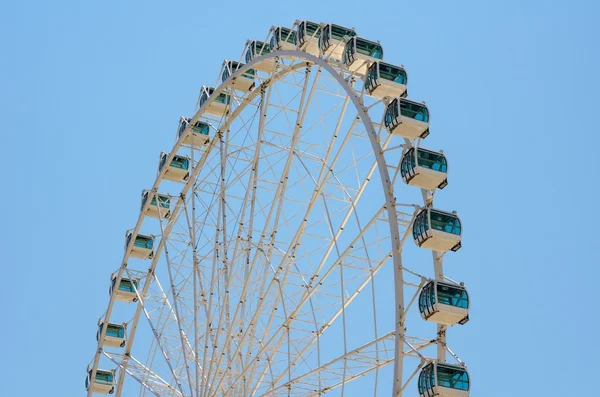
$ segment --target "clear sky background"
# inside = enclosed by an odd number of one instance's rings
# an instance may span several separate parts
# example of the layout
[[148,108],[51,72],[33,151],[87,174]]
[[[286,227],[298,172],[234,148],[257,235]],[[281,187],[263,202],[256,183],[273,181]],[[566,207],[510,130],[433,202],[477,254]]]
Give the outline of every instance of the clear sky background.
[[215,82],[222,59],[238,57],[247,38],[264,38],[271,24],[291,25],[296,18],[354,26],[361,36],[381,40],[389,60],[406,65],[412,98],[425,99],[431,105],[437,146],[452,154],[450,186],[444,191],[446,207],[459,209],[465,230],[463,248],[451,262],[452,276],[466,282],[472,297],[472,322],[451,333],[451,345],[470,367],[474,396],[592,396],[600,367],[598,341],[598,290],[600,262],[597,249],[600,130],[595,123],[600,105],[600,3],[591,0],[551,1],[324,1],[107,1],[3,1],[0,6],[0,117],[3,217],[0,233],[2,277],[0,321],[2,396],[83,396],[85,369],[96,347],[96,321],[107,305],[108,276],[121,261],[124,231],[137,221],[140,191],[153,183],[159,151],[171,149],[178,116],[192,113],[200,85]]

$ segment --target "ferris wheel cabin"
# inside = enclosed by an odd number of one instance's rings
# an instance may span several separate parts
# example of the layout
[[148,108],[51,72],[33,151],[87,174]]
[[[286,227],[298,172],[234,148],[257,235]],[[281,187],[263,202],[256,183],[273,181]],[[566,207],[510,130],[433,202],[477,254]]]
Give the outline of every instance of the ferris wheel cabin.
[[[269,45],[261,41],[252,40],[247,42],[246,48],[247,48],[245,57],[246,63],[248,63],[257,58],[263,55],[270,53]],[[267,73],[271,72],[274,68],[276,61],[274,57],[269,59],[263,60],[254,66],[256,69]]]
[[156,193],[156,194],[149,191],[143,191],[142,196],[141,209],[143,210],[146,203],[150,195],[153,197],[149,205],[144,214],[155,218],[159,218],[168,219],[170,216],[170,197],[166,195]]
[[[248,69],[240,75],[233,79],[233,84],[232,88],[239,90],[248,92],[251,91],[254,86],[255,82],[254,81],[256,73],[254,69]],[[222,75],[221,73],[222,82],[225,82],[229,77],[237,72],[244,64],[234,61],[230,61],[224,60],[222,68]]]
[[[209,142],[209,125],[198,120],[193,124],[191,128],[191,132],[184,138],[183,143],[188,145],[195,146],[202,146]],[[177,138],[179,139],[183,135],[185,135],[186,131],[190,124],[192,119],[191,118],[181,117],[179,124],[178,134]]]
[[369,66],[365,82],[365,86],[370,96],[381,99],[387,96],[394,97],[400,97],[405,98],[407,94],[407,74],[405,70],[402,66],[396,66],[379,61],[375,61]]
[[385,115],[385,125],[389,132],[409,139],[426,138],[429,134],[429,112],[425,104],[412,101],[402,98],[395,98],[387,107]]
[[322,54],[336,59],[342,59],[345,45],[345,39],[351,37],[356,36],[354,29],[347,28],[334,24],[327,24],[322,28],[322,32],[319,38],[319,46]]
[[137,297],[136,290],[139,285],[139,280],[131,280],[127,278],[122,277],[119,283],[119,287],[115,289],[117,277],[114,273],[111,277],[111,281],[109,289],[109,295],[116,294],[115,297],[116,300],[129,303],[131,302],[135,302],[139,299]]
[[[125,333],[126,328],[126,324],[118,324],[108,322],[103,345],[103,346],[116,347],[124,347],[126,342]],[[98,342],[104,326],[104,322],[100,321],[98,327],[96,338]]]
[[296,31],[283,27],[271,27],[271,37],[269,47],[271,52],[277,50],[296,50]]
[[140,234],[138,234],[133,242],[130,247],[133,234],[130,230],[126,234],[125,249],[129,249],[129,254],[133,257],[143,259],[153,259],[153,247],[154,237]]
[[342,61],[350,71],[363,75],[366,73],[370,63],[383,59],[383,48],[379,43],[367,40],[356,36],[351,36],[345,44]]
[[468,315],[469,311],[469,296],[464,286],[436,281],[431,281],[422,288],[419,297],[419,310],[422,317],[425,320],[449,326],[457,324],[465,324],[469,319]]
[[321,25],[317,23],[309,21],[303,21],[299,23],[297,30],[297,39],[298,49],[302,51],[306,52],[315,56],[320,56],[319,42],[319,38],[321,34]]
[[443,363],[432,362],[426,365],[421,371],[418,381],[418,389],[420,397],[469,397],[469,375],[465,368],[460,366]]
[[[190,168],[190,158],[183,156],[175,155],[170,163],[166,168],[164,176],[165,179],[177,182],[182,182],[188,179]],[[168,153],[162,152],[160,156],[159,168],[159,172],[161,172],[165,165],[170,154]]]
[[429,208],[424,208],[417,216],[414,221],[412,231],[415,242],[419,247],[441,252],[456,251],[461,248],[461,235],[462,229],[459,217],[455,213],[451,213]]
[[447,184],[447,161],[445,156],[440,152],[436,152],[420,148],[411,147],[403,156],[401,162],[401,175],[404,182],[410,185],[430,190],[437,188],[443,189]]
[[[221,93],[212,101],[208,105],[203,112],[219,117],[223,116],[227,111],[228,105],[230,104],[231,98],[229,94]],[[209,99],[213,94],[215,90],[213,87],[202,86],[200,95],[198,103],[198,108],[201,108]]]
[[110,394],[114,393],[114,388],[115,376],[116,370],[107,370],[97,369],[95,375],[92,380],[92,369],[88,368],[88,371],[85,383],[86,389],[88,391],[92,391],[93,393],[104,394]]

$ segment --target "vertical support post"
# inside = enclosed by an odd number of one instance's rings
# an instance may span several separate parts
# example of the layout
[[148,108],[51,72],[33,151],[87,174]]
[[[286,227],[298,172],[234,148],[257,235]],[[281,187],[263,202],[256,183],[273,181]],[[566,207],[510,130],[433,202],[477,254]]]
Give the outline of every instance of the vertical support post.
[[[438,324],[437,329],[437,358],[438,362],[442,363],[446,363],[446,332],[447,326]],[[443,258],[441,254],[437,251],[433,251],[432,253],[434,265],[435,279],[437,281],[443,281],[444,276],[443,273]]]

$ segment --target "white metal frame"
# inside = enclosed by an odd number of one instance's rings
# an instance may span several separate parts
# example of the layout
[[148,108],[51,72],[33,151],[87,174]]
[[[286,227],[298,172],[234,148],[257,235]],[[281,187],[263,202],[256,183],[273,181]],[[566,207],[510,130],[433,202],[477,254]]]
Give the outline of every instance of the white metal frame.
[[[191,159],[190,176],[185,182],[169,221],[158,215],[163,238],[154,244],[155,255],[147,272],[137,273],[127,268],[131,247],[127,247],[116,280],[117,287],[122,276],[143,279],[136,292],[139,299],[123,355],[117,355],[104,351],[105,326],[99,339],[97,352],[91,366],[93,376],[103,355],[121,367],[117,382],[116,397],[120,397],[125,374],[129,374],[151,393],[158,396],[186,395],[182,384],[171,385],[130,355],[139,319],[144,313],[155,336],[158,349],[162,351],[175,379],[183,379],[189,384],[184,388],[197,397],[208,396],[209,390],[227,394],[229,389],[223,389],[220,385],[224,378],[218,379],[209,367],[223,358],[209,357],[198,350],[201,345],[197,313],[210,304],[197,288],[197,268],[200,262],[209,258],[198,258],[195,249],[193,255],[193,290],[194,340],[179,324],[180,312],[189,308],[180,307],[182,302],[172,287],[167,290],[173,294],[171,306],[167,293],[162,290],[154,273],[162,251],[168,264],[171,286],[180,275],[171,272],[175,267],[169,250],[176,247],[169,246],[169,238],[179,216],[187,219],[191,239],[196,242],[198,230],[192,225],[197,220],[195,185],[196,177],[213,150],[223,153],[227,143],[223,138],[231,124],[256,97],[261,98],[259,134],[265,126],[265,107],[273,93],[271,87],[287,75],[305,68],[306,74],[293,136],[297,137],[302,126],[303,117],[302,106],[308,107],[315,87],[308,88],[310,66],[317,67],[338,84],[345,94],[344,111],[351,102],[366,132],[376,162],[368,175],[378,170],[385,202],[377,214],[389,225],[389,255],[392,259],[395,282],[395,329],[381,339],[351,351],[319,367],[315,372],[329,372],[334,364],[344,362],[342,369],[336,368],[340,383],[328,386],[327,390],[338,386],[343,388],[343,384],[389,363],[394,362],[393,396],[400,396],[427,358],[419,352],[432,345],[431,341],[416,339],[405,335],[406,314],[423,284],[405,282],[404,273],[424,279],[421,275],[403,267],[401,254],[403,242],[409,235],[418,207],[409,205],[415,212],[411,215],[400,212],[394,194],[394,183],[398,176],[398,168],[387,163],[384,155],[395,148],[388,147],[391,136],[382,144],[380,137],[382,125],[373,123],[362,98],[363,93],[358,93],[353,86],[354,81],[346,79],[343,68],[338,64],[298,50],[273,51],[246,64],[219,86],[189,122],[188,130],[200,117],[206,117],[205,112],[218,95],[228,89],[232,81],[246,70],[257,66],[261,62],[273,62],[273,71],[266,77],[256,82],[261,84],[251,92],[239,98],[232,91],[228,112],[221,118],[216,137],[193,152],[199,157]],[[437,339],[432,343],[437,345],[437,360],[445,363],[447,348],[445,335],[446,327],[439,325]],[[340,310],[326,323],[328,328],[340,316],[344,317],[344,309],[373,277],[365,279],[353,295],[345,298],[343,293]],[[403,361],[406,357],[420,358],[421,362],[407,381],[403,382]],[[300,304],[310,304],[320,285],[307,280],[306,293]],[[315,374],[307,373],[298,378],[289,377],[288,382],[268,391],[269,394],[287,388]],[[329,251],[336,250],[340,272],[342,260],[350,255],[348,250],[341,252],[334,233]],[[444,280],[442,265],[443,255],[433,252],[436,280]],[[175,328],[180,339],[175,348],[167,346],[171,341],[165,339],[165,329]],[[151,200],[147,200],[132,234],[131,245],[140,231],[144,217]],[[168,155],[166,164],[170,164],[187,137],[184,132]],[[274,268],[275,275],[268,288],[281,288],[278,273],[287,278],[289,270],[284,271]],[[156,194],[168,167],[166,166],[159,172],[150,192]],[[405,284],[417,289],[409,304],[405,308],[404,293]],[[373,364],[356,371],[349,369],[347,363],[364,362],[366,356]],[[226,316],[220,316],[217,334],[205,333],[205,343],[211,343],[225,325],[220,323]],[[108,323],[114,306],[115,296],[113,292],[103,322]],[[286,169],[290,169],[291,159],[309,155],[289,149],[289,154]],[[285,343],[285,332],[271,336],[276,346]],[[312,201],[317,199],[325,181],[321,175]],[[433,198],[431,192],[422,190],[424,205],[430,204]],[[248,334],[248,329],[243,334],[237,347],[233,343],[229,348],[237,351]],[[364,351],[373,344],[385,346],[382,351],[378,348],[370,353]],[[378,355],[388,350],[394,358],[382,360]],[[283,258],[292,258],[293,251],[278,253]],[[226,170],[227,164],[223,157],[221,164],[221,174]],[[296,311],[291,311],[288,327],[292,325]],[[302,359],[302,351],[296,359],[290,361],[290,366]],[[377,223],[381,219],[373,218],[365,227]],[[250,373],[245,375],[265,377],[265,371],[261,374]],[[321,380],[313,381],[316,388],[322,387]],[[410,147],[413,141],[405,140],[404,148]],[[318,344],[319,334],[325,330],[315,333],[315,340]],[[288,60],[293,62],[286,66],[281,61]],[[216,269],[216,263],[213,257],[213,268]],[[223,190],[219,197],[226,197]],[[224,208],[221,202],[216,208]],[[153,313],[161,313],[157,319]],[[278,188],[285,189],[285,183]],[[223,279],[227,284],[232,280]]]

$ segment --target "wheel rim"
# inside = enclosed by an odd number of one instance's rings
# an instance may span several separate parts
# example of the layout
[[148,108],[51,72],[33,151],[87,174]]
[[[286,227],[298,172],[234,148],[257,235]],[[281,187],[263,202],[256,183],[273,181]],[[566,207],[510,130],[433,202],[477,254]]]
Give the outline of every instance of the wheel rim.
[[[202,118],[213,126],[211,141],[205,147],[187,147],[178,139],[171,153],[187,153],[195,166],[193,175],[173,199],[174,209],[169,220],[160,219],[155,234],[162,236],[149,273],[124,267],[120,276],[147,280],[138,287],[139,304],[125,354],[102,352],[121,367],[116,394],[121,395],[125,373],[142,383],[141,396],[148,392],[157,395],[313,395],[339,388],[343,395],[347,382],[354,381],[366,390],[380,391],[380,371],[393,379],[395,393],[399,395],[417,371],[409,374],[407,382],[402,381],[406,342],[416,358],[425,358],[416,351],[429,343],[404,337],[404,293],[401,248],[417,209],[412,205],[397,211],[394,194],[398,173],[388,169],[392,139],[380,122],[374,125],[350,83],[341,82],[337,70],[321,59],[296,51],[278,51],[261,58],[279,58],[281,67],[249,95],[235,90],[234,78],[261,60],[251,62],[220,86],[192,120]],[[147,323],[147,359],[141,362],[130,355],[136,330],[144,338],[136,322],[143,316]],[[235,98],[227,116],[216,118],[203,113],[220,92],[228,92]],[[171,195],[176,189],[159,174],[152,192],[167,186]],[[395,291],[395,302],[379,292],[375,285],[391,285],[381,291]],[[298,88],[296,94],[282,93],[278,85]],[[354,326],[369,323],[369,334]],[[318,134],[318,124],[328,125]],[[133,232],[140,230],[143,215]]]

